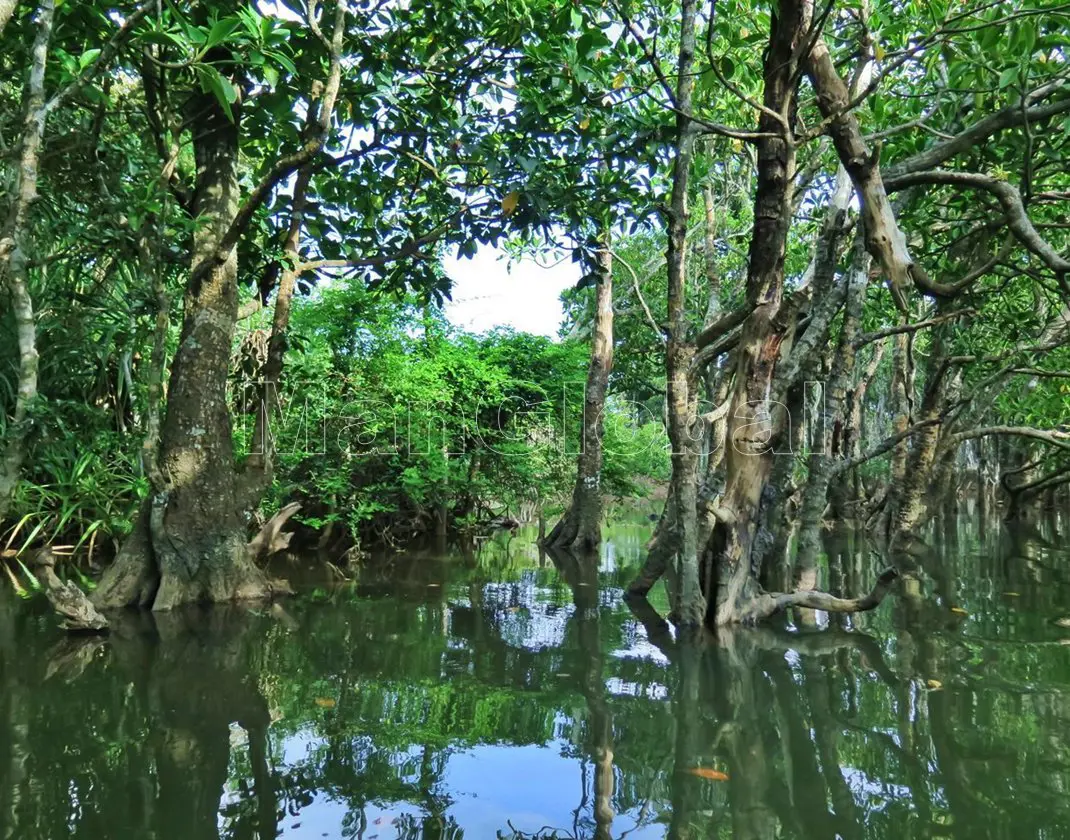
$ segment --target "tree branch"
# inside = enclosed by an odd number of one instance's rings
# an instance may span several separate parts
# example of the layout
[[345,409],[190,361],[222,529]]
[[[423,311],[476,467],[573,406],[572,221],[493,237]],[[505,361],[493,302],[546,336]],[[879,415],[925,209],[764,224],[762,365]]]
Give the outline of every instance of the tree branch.
[[915,424],[903,431],[887,438],[874,448],[858,456],[838,462],[832,468],[832,475],[839,475],[864,463],[881,456],[895,448],[898,444],[922,430],[928,427],[941,423],[944,419],[939,417],[929,419]]
[[995,435],[1018,436],[1040,441],[1047,444],[1061,449],[1070,450],[1070,433],[1053,430],[1044,430],[1022,426],[997,426],[980,427],[951,435],[950,441],[956,444],[971,439]]
[[1036,230],[1027,214],[1019,191],[1008,182],[980,173],[940,170],[923,170],[885,180],[886,186],[893,183],[896,189],[925,184],[940,184],[984,190],[995,196],[1006,215],[1009,228],[1024,246],[1043,261],[1051,269],[1059,273],[1070,271],[1070,262],[1061,256]]
[[963,316],[976,314],[974,309],[965,309],[915,323],[884,328],[868,333],[863,334],[855,340],[854,345],[856,349],[887,337],[899,334],[916,332]]

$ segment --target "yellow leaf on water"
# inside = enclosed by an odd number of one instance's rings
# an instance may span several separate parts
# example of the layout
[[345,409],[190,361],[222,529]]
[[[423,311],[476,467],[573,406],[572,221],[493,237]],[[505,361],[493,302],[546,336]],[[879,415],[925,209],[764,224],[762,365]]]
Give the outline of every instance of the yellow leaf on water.
[[612,84],[613,89],[619,89],[623,87],[626,81],[626,77],[624,71],[620,71],[613,79]]
[[874,47],[874,53],[875,57],[878,61],[883,60],[886,54],[886,50],[879,44]]
[[1020,593],[1013,591],[1008,591],[1003,594],[1007,597],[1020,597]]
[[590,125],[590,119],[586,117],[579,122],[579,130],[586,130]]
[[742,151],[743,147],[742,141],[738,138],[733,138],[731,141],[731,146],[734,152],[738,152]]
[[929,679],[927,683],[928,688],[932,690],[939,690],[943,688],[942,684],[939,680],[933,679]]
[[504,216],[508,217],[516,210],[520,197],[518,192],[514,191],[504,196],[501,203],[502,212]]
[[320,697],[315,699],[315,703],[319,708],[330,709],[335,708],[336,704],[336,699]]
[[726,773],[714,769],[698,767],[686,769],[686,772],[704,779],[712,781],[726,781],[730,778]]
[[951,607],[950,610],[953,613],[960,615],[968,615],[968,613],[965,609],[955,606],[957,607]]

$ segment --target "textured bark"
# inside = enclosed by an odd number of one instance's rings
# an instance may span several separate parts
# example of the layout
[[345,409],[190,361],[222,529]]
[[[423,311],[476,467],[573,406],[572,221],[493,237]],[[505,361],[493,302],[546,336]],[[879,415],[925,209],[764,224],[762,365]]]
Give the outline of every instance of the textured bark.
[[11,19],[18,4],[18,0],[0,0],[0,34],[1,36],[7,24]]
[[[277,159],[243,202],[239,203],[238,165],[241,130],[241,102],[233,104],[231,119],[213,94],[198,92],[186,103],[197,171],[191,213],[197,219],[180,342],[171,369],[166,418],[163,423],[157,465],[160,488],[143,508],[134,529],[93,595],[100,607],[148,606],[161,611],[186,603],[253,599],[272,593],[245,540],[247,511],[258,501],[266,485],[265,470],[238,471],[234,459],[231,419],[226,394],[232,342],[239,313],[237,289],[237,245],[255,214],[283,180],[313,160],[323,149],[339,89],[346,4],[338,3],[330,36],[325,36],[314,13],[305,22],[326,48],[330,65],[325,82],[317,82],[311,95],[321,103],[311,111],[305,141],[297,152]],[[289,295],[277,317],[284,328],[288,321]],[[220,47],[212,59],[228,59],[225,48]],[[146,1],[137,11],[143,15],[152,4]]]
[[948,373],[946,350],[937,330],[929,357],[925,391],[919,410],[918,424],[925,424],[911,437],[909,451],[898,482],[894,481],[889,491],[892,495],[889,548],[893,554],[908,550],[913,542],[915,529],[923,523],[926,510],[926,497],[940,439],[941,425],[940,418],[946,404]]
[[601,525],[603,504],[600,479],[603,459],[603,418],[609,379],[613,362],[613,310],[612,255],[606,241],[598,252],[598,266],[590,361],[585,389],[582,428],[582,448],[577,460],[577,476],[570,507],[547,538],[549,543],[584,554],[598,547],[601,541]]
[[905,475],[910,448],[910,443],[906,433],[913,423],[914,366],[913,361],[913,335],[905,332],[895,336],[893,347],[891,395],[892,429],[893,436],[902,436],[893,449],[890,466],[889,501],[884,510],[882,529],[886,538],[890,538],[892,526],[896,496],[890,489],[901,485]]
[[[30,408],[37,396],[38,362],[33,304],[29,291],[30,233],[30,213],[37,196],[39,158],[45,122],[44,78],[52,32],[54,0],[43,0],[38,11],[38,26],[32,50],[32,61],[26,87],[25,108],[14,199],[0,236],[0,282],[5,281],[10,295],[19,355],[19,365],[16,400],[13,416],[9,420],[0,458],[0,522],[4,519],[20,475],[26,452],[26,441],[31,423]],[[0,30],[5,21],[0,16]]]
[[783,432],[777,445],[769,480],[763,492],[758,528],[751,557],[751,572],[763,587],[786,588],[791,585],[789,551],[796,526],[795,504],[798,487],[794,473],[805,441],[806,427],[804,414],[805,392],[803,385],[799,382],[788,391],[785,404],[789,425]]
[[673,488],[670,486],[664,507],[653,534],[646,547],[647,555],[640,572],[628,587],[628,593],[633,596],[645,598],[656,583],[667,571],[673,555],[673,542],[676,531],[676,508]]
[[172,368],[158,461],[164,487],[149,501],[136,529],[97,588],[94,599],[102,607],[152,604],[153,609],[169,609],[182,603],[263,597],[270,589],[246,549],[244,514],[250,500],[236,470],[226,390],[232,343],[238,312],[236,251],[220,262],[218,248],[238,209],[237,167],[240,112],[237,108],[231,122],[213,94],[198,94],[190,105],[198,117],[193,127],[197,177],[193,211],[200,221],[194,235],[191,275],[185,295],[183,329]]
[[924,277],[924,272],[915,262],[907,247],[906,239],[899,227],[885,189],[878,163],[879,148],[871,151],[864,141],[857,120],[848,107],[851,100],[849,89],[838,73],[823,39],[819,37],[806,60],[806,71],[815,89],[818,107],[829,122],[829,131],[842,165],[848,172],[858,194],[866,246],[885,272],[890,290],[897,306],[903,313],[908,310],[906,294],[914,284],[915,275]]
[[826,438],[813,448],[808,461],[808,477],[799,512],[799,534],[796,561],[796,568],[801,572],[808,572],[814,569],[821,546],[821,528],[834,462],[845,456],[841,419],[845,399],[846,385],[854,371],[855,341],[861,322],[870,262],[867,254],[856,248],[847,286],[847,296],[843,322],[831,372],[826,384],[823,405],[821,426]]
[[[862,413],[869,382],[873,380],[884,353],[885,343],[878,343],[874,348],[872,355],[865,368],[854,377],[854,385],[846,391],[842,432],[844,454],[850,459],[861,457],[864,434]],[[847,480],[841,478],[830,487],[830,494],[834,518],[845,519],[850,515],[858,516],[865,501],[865,494],[861,482],[861,475],[854,469]]]
[[[770,479],[763,494],[763,517],[751,562],[753,575],[765,586],[787,587],[791,584],[788,551],[798,522],[793,509],[798,486],[794,476],[797,453],[801,451],[806,432],[804,408],[806,382],[816,380],[828,366],[830,327],[844,300],[843,287],[836,280],[836,270],[844,237],[847,231],[847,210],[851,194],[849,178],[841,168],[837,175],[836,184],[807,274],[811,278],[806,291],[809,297],[807,303],[808,325],[786,354],[782,348],[782,358],[775,373],[772,391],[776,402],[787,401],[788,439],[779,444]],[[783,347],[795,336],[793,328],[788,331]],[[822,442],[814,442],[819,451]],[[822,431],[831,427],[822,425]]]
[[682,19],[677,69],[675,149],[670,204],[668,211],[667,292],[668,331],[666,353],[668,428],[672,451],[672,472],[671,483],[676,505],[674,549],[676,553],[676,617],[682,626],[699,626],[704,620],[707,606],[699,580],[697,527],[697,498],[698,444],[693,435],[696,397],[689,373],[695,347],[689,342],[686,306],[686,237],[688,218],[688,192],[695,137],[689,119],[694,82],[697,0],[682,0]]
[[[769,401],[775,368],[788,325],[778,317],[783,296],[785,247],[791,220],[791,196],[795,165],[794,149],[790,140],[782,136],[780,122],[767,111],[759,117],[759,130],[768,135],[758,142],[758,169],[747,283],[747,305],[752,308],[743,326],[737,349],[735,383],[729,415],[726,454],[726,483],[722,506],[725,511],[711,541],[716,544],[716,589],[714,621],[719,625],[736,622],[746,614],[748,603],[759,591],[749,563],[762,494],[772,463],[773,424]],[[808,25],[806,4],[791,0],[782,3],[772,20],[770,39],[764,62],[764,106],[775,114],[791,114],[795,106],[795,53]]]

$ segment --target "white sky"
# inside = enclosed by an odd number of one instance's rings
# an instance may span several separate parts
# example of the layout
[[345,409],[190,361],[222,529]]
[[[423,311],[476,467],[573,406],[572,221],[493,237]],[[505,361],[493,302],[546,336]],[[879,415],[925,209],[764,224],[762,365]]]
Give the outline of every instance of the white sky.
[[512,262],[500,249],[482,247],[472,259],[459,259],[451,255],[444,260],[445,271],[453,281],[452,302],[447,303],[445,310],[448,319],[455,325],[472,332],[483,332],[497,326],[510,326],[518,331],[556,337],[563,313],[559,296],[563,290],[577,283],[581,275],[580,266],[567,258],[555,265],[544,267],[530,258]]

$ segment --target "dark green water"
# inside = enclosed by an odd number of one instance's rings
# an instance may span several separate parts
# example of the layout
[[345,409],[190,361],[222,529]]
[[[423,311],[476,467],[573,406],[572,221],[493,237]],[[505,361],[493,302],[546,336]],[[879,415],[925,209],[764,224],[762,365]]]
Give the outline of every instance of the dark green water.
[[[1070,632],[1055,623],[1070,614],[1070,558],[1038,536],[989,534],[984,546],[961,530],[941,530],[934,539],[943,554],[928,561],[878,611],[843,625],[827,621],[726,635],[700,649],[678,647],[663,628],[644,626],[620,599],[647,531],[620,527],[611,533],[597,577],[563,574],[521,538],[486,545],[477,558],[400,560],[388,575],[366,570],[355,584],[303,595],[285,605],[292,621],[239,609],[157,617],[120,627],[109,641],[76,644],[63,638],[47,615],[16,610],[7,592],[0,599],[0,839],[125,838],[533,838],[1070,838]],[[865,550],[833,545],[825,575],[863,588],[875,574]]]

